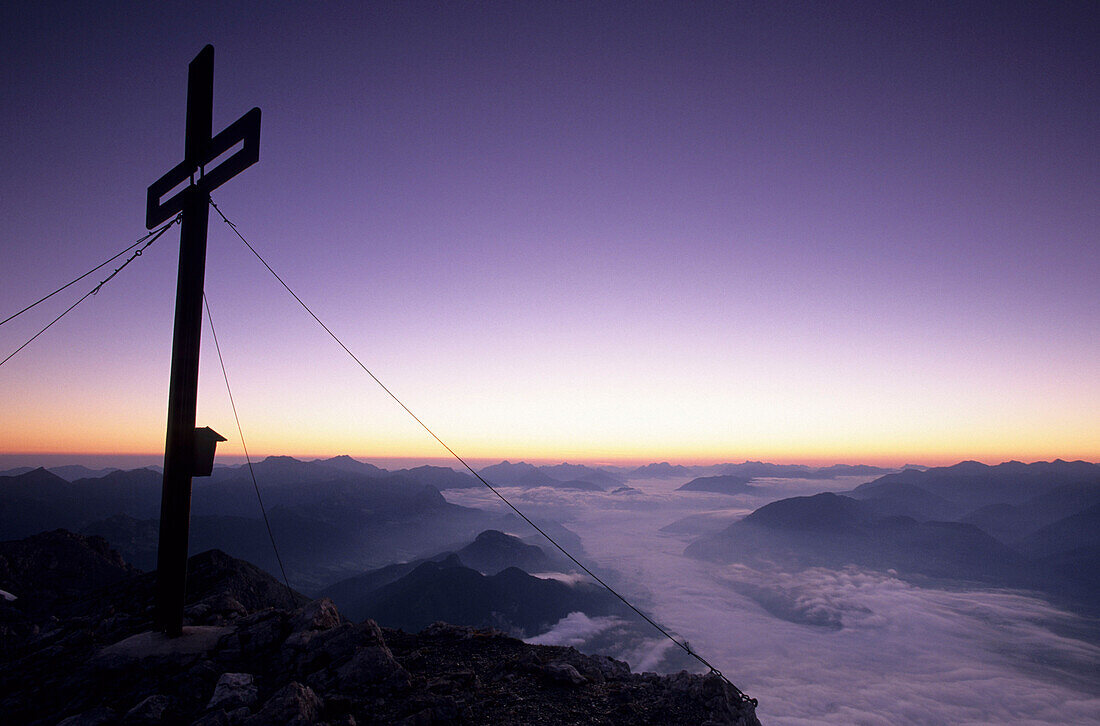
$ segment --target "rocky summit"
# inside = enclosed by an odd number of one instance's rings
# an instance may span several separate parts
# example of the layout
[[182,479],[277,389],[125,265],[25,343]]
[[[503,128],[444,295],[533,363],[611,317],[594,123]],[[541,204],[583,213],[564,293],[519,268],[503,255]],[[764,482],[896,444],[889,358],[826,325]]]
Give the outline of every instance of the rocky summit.
[[[155,573],[137,574],[97,538],[56,531],[18,542],[0,543],[0,588],[16,598],[0,600],[0,639],[2,643],[0,709],[6,723],[89,725],[184,724],[214,726],[277,724],[731,724],[758,725],[753,705],[717,675],[632,673],[626,663],[562,647],[530,645],[499,632],[436,623],[415,634],[379,628],[372,619],[353,624],[327,599],[309,601],[247,563],[213,550],[191,558],[184,636],[173,640],[151,630]],[[92,577],[81,578],[58,570],[75,556],[97,565]]]

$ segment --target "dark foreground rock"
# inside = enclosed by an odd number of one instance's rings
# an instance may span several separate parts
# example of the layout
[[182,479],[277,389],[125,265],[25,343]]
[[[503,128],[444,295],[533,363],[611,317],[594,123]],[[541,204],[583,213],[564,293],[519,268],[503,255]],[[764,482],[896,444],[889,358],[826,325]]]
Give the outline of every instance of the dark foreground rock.
[[77,603],[54,600],[48,608],[5,601],[7,628],[0,666],[0,710],[6,724],[195,724],[224,726],[274,724],[744,724],[757,724],[753,705],[717,676],[632,674],[626,664],[609,658],[584,655],[571,648],[529,645],[495,631],[435,624],[416,634],[380,629],[371,619],[357,624],[342,617],[330,600],[306,601],[247,564],[213,551],[191,558],[193,578],[184,636],[173,641],[151,631],[152,578],[134,574],[81,594]]

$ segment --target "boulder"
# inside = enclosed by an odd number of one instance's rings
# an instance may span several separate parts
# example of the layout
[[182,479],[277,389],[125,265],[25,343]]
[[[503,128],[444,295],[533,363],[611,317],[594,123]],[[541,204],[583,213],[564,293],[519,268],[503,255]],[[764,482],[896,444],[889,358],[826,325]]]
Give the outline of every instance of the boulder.
[[254,682],[254,677],[248,673],[223,673],[219,678],[212,696],[207,705],[207,709],[219,709],[230,710],[244,706],[250,706],[258,700],[258,689]]
[[322,699],[310,688],[295,681],[289,683],[270,698],[256,714],[244,721],[245,726],[266,726],[273,724],[292,726],[317,723],[324,705]]
[[176,699],[166,695],[154,694],[145,698],[127,712],[120,722],[124,726],[139,726],[178,722],[178,716],[176,712],[177,704]]

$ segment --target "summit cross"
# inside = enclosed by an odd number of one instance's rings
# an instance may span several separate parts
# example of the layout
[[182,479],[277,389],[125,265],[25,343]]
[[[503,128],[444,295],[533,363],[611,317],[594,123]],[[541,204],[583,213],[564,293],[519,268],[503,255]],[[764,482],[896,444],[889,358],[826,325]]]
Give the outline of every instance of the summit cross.
[[[189,65],[184,160],[148,187],[146,226],[151,229],[182,212],[179,262],[177,283],[157,566],[157,627],[171,637],[181,636],[186,583],[192,477],[210,475],[215,441],[224,439],[211,430],[195,428],[204,281],[210,192],[258,161],[260,108],[253,108],[216,135],[212,136],[213,70],[214,48],[207,44]],[[240,143],[241,147],[209,171],[206,167]],[[164,195],[185,184],[180,191],[162,202]]]

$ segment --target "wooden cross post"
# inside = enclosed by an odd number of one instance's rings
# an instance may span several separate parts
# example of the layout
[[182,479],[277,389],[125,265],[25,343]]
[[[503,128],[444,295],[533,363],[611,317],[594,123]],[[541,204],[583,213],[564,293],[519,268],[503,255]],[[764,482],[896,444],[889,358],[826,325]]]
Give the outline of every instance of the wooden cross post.
[[[203,475],[201,463],[197,461],[197,448],[213,446],[208,435],[196,437],[196,407],[210,192],[258,160],[260,108],[254,108],[212,138],[213,62],[215,49],[207,44],[189,65],[184,160],[147,189],[147,228],[152,229],[182,211],[179,265],[177,284],[158,553],[157,596],[157,626],[172,638],[181,635],[185,594],[192,476]],[[206,166],[239,144],[241,148],[208,172]],[[186,183],[182,190],[162,203],[163,195]]]

